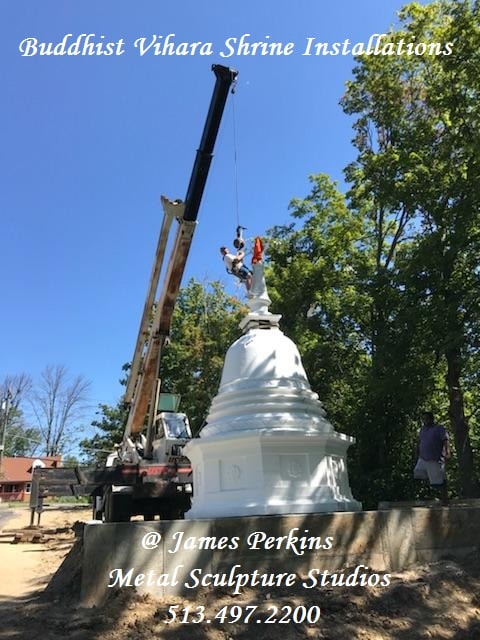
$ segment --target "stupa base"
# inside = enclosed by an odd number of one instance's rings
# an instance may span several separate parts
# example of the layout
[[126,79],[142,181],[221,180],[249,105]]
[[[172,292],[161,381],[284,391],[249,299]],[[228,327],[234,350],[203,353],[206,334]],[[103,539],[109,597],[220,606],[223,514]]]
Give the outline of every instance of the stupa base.
[[353,439],[337,432],[308,434],[293,431],[269,429],[227,434],[195,439],[188,443],[185,453],[192,461],[194,493],[191,510],[186,513],[186,519],[195,519],[220,517],[349,511],[359,511],[363,506],[353,498],[349,485],[345,459],[347,449]]

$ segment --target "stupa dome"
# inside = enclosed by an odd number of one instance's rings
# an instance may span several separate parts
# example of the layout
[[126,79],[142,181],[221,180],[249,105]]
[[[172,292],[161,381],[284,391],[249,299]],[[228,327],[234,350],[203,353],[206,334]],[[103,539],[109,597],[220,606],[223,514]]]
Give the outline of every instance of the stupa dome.
[[312,392],[296,345],[277,328],[270,325],[266,328],[253,328],[249,330],[231,345],[226,355],[219,391],[213,401],[204,427],[201,432],[201,437],[232,432],[253,430],[284,431],[293,431],[313,434],[331,432],[333,428],[325,417],[325,413],[317,394]]

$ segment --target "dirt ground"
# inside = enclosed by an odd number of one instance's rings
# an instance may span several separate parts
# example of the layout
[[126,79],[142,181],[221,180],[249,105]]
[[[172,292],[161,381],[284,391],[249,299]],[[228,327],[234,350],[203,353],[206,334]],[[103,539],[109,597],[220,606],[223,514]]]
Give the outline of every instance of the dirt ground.
[[[220,589],[202,591],[196,601],[183,601],[178,598],[158,599],[138,595],[127,589],[115,592],[102,608],[82,609],[78,607],[80,561],[81,557],[80,543],[71,530],[63,530],[78,521],[90,519],[90,510],[71,510],[58,509],[45,512],[42,517],[43,542],[12,544],[7,537],[0,537],[0,640],[10,640],[67,638],[73,640],[187,640],[233,640],[253,637],[257,640],[289,639],[354,640],[480,640],[480,558],[477,554],[461,565],[450,560],[416,568],[393,576],[389,587],[313,588],[305,596],[305,589],[271,589],[269,593],[246,589],[239,596]],[[281,613],[289,607],[301,614],[303,606],[320,617],[316,622],[278,623],[267,624],[266,620],[274,605]],[[29,521],[29,511],[17,509],[14,518],[4,524],[3,534],[9,530],[26,527]],[[255,615],[262,618],[263,625],[253,618],[248,624],[232,621],[240,611],[244,615],[252,605],[258,605]],[[228,615],[197,623],[203,612],[220,611],[224,605]],[[176,622],[167,624],[171,617],[168,612],[170,605],[178,605]]]

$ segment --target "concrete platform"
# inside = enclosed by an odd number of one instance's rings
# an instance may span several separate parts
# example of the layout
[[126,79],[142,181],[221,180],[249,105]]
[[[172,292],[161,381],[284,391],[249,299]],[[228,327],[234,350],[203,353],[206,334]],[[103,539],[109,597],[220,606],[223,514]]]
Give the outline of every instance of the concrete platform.
[[82,583],[82,606],[99,605],[113,588],[136,588],[139,593],[150,593],[155,596],[174,595],[196,597],[203,585],[197,583],[209,574],[235,575],[244,572],[307,574],[312,569],[333,571],[361,565],[378,572],[398,571],[414,564],[461,557],[480,548],[480,506],[461,505],[428,509],[417,507],[361,512],[230,518],[208,520],[137,522],[112,524],[90,523],[85,526]]

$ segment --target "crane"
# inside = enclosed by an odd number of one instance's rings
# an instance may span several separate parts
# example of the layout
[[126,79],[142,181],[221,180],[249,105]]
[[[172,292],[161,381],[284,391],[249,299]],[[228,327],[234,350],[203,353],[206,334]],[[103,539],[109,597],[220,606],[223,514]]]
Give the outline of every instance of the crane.
[[[163,519],[180,518],[189,507],[192,490],[191,464],[182,454],[182,448],[192,436],[187,416],[178,412],[179,398],[171,394],[162,394],[159,373],[163,350],[169,339],[174,309],[195,231],[200,206],[212,159],[215,143],[229,92],[236,79],[237,71],[215,63],[212,67],[216,79],[202,135],[195,159],[184,201],[160,197],[164,213],[124,398],[129,411],[122,443],[109,456],[104,470],[78,467],[73,470],[41,470],[34,475],[33,502],[54,494],[53,486],[64,487],[69,486],[73,494],[90,493],[94,499],[94,518],[109,522],[130,520],[131,515],[141,515],[148,521],[158,516]],[[158,300],[157,293],[174,220],[178,223],[169,254],[164,278]]]

